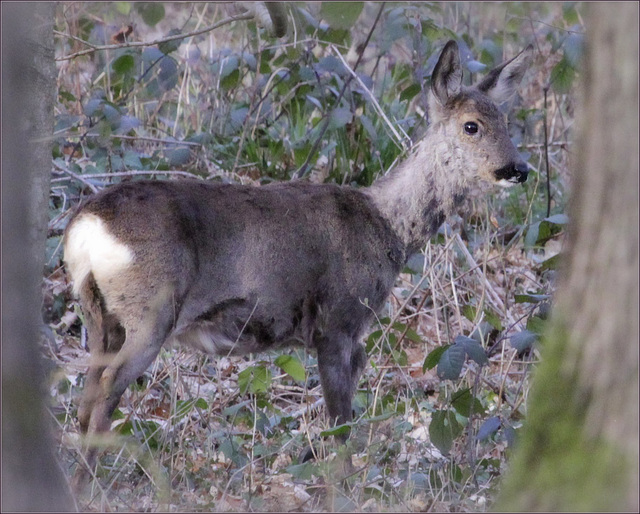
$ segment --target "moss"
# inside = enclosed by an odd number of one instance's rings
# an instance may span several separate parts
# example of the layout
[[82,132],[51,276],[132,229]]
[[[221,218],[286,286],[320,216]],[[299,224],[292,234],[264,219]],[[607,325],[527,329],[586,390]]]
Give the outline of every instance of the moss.
[[579,391],[577,372],[569,372],[564,365],[567,359],[568,335],[561,320],[555,319],[544,341],[543,361],[536,372],[530,397],[526,424],[502,488],[501,494],[495,507],[496,511],[612,511],[625,509],[628,484],[632,463],[610,442],[599,439],[588,438],[585,433],[585,418],[590,392]]

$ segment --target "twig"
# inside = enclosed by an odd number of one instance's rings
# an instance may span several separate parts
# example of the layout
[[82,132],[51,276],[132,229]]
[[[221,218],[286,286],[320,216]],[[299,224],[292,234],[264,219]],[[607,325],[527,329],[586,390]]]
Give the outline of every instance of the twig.
[[196,36],[208,32],[235,21],[252,19],[253,15],[249,13],[228,17],[212,25],[205,28],[184,34],[178,34],[162,38],[149,42],[128,42],[120,44],[102,45],[95,45],[68,34],[62,34],[56,31],[56,34],[78,41],[90,47],[90,48],[64,56],[55,58],[55,61],[60,61],[69,60],[80,56],[89,54],[98,51],[120,49],[120,48],[141,47],[153,46],[159,44],[171,41],[183,39]]
[[[155,138],[146,136],[132,136],[111,134],[113,135],[108,136],[113,139],[119,139],[151,142],[155,143],[170,144],[203,147],[202,143],[184,141],[176,140]],[[87,134],[90,136],[98,136],[98,134]]]
[[59,170],[65,173],[71,177],[75,179],[84,184],[91,189],[93,193],[97,193],[98,189],[84,178],[81,176],[62,166],[55,162],[54,161],[54,166]]
[[543,120],[544,130],[544,147],[545,159],[546,175],[547,197],[547,212],[546,214],[549,218],[551,207],[551,196],[550,175],[551,171],[549,165],[548,137],[547,122],[547,96],[549,88],[549,84],[543,89],[544,95],[544,116]]
[[[122,172],[102,173],[90,174],[90,178],[103,178],[146,175],[171,175],[184,176],[192,178],[198,178],[202,180],[199,176],[192,173],[181,171],[153,170],[129,170]],[[61,166],[54,162],[54,164],[57,168],[67,174],[91,187],[94,192],[97,192],[94,186],[87,182],[80,176]]]
[[375,97],[356,73],[350,67],[336,47],[331,44],[331,48],[341,61],[343,65],[366,93],[378,114],[389,128],[396,139],[395,143],[401,146],[406,152],[408,144],[410,147],[411,141],[409,138],[401,136],[383,111]]
[[502,312],[504,312],[509,322],[515,324],[514,320],[506,308],[503,301],[493,288],[489,281],[479,268],[479,267],[475,260],[463,242],[459,234],[455,234],[454,238],[458,246],[464,255],[467,262],[471,268],[475,268],[476,272],[480,277],[486,290],[487,294],[493,302],[496,307]]

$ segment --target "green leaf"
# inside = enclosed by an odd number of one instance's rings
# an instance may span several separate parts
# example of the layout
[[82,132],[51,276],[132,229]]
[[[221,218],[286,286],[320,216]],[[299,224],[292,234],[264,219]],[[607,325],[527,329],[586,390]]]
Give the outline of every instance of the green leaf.
[[563,2],[562,7],[564,20],[567,26],[571,26],[579,23],[580,19],[577,12],[576,7],[576,2]]
[[208,409],[207,402],[202,398],[198,398],[197,400],[193,399],[189,400],[178,400],[176,403],[175,419],[179,420],[184,417],[188,414],[196,407],[203,409]]
[[406,330],[405,337],[407,340],[417,343],[423,343],[422,339],[418,333],[414,330],[410,328]]
[[297,464],[286,467],[286,472],[296,478],[300,480],[310,480],[313,476],[317,465],[312,462],[313,461],[309,461],[302,464]]
[[474,306],[469,304],[465,304],[462,309],[462,313],[468,320],[472,322],[475,320],[477,312],[477,308]]
[[135,66],[135,62],[132,55],[124,54],[119,57],[115,60],[111,66],[114,72],[120,75],[124,75],[132,71]]
[[129,2],[114,2],[117,11],[121,14],[126,16],[130,13],[131,7],[131,3]]
[[576,74],[575,68],[570,64],[565,55],[562,60],[555,65],[551,72],[550,81],[551,84],[558,93],[567,93],[572,87]]
[[445,345],[437,348],[430,352],[425,359],[423,366],[423,373],[428,369],[432,369],[439,363],[443,353],[452,345]]
[[510,340],[512,348],[516,349],[518,353],[522,353],[527,350],[532,348],[533,344],[537,341],[538,335],[528,330],[525,330],[513,335]]
[[220,85],[223,89],[228,90],[232,89],[239,84],[240,73],[237,68],[232,71],[220,81]]
[[473,360],[480,365],[486,365],[490,363],[488,359],[485,351],[481,344],[480,344],[474,339],[468,337],[462,336],[457,336],[455,340],[455,344],[461,346],[468,357]]
[[99,113],[104,102],[103,98],[93,98],[88,101],[84,106],[83,111],[86,117],[91,117]]
[[250,366],[238,374],[238,383],[241,394],[245,394],[247,391],[253,394],[263,392],[267,392],[271,382],[272,376],[270,371],[263,365],[258,365],[254,366]]
[[[177,50],[184,39],[176,39],[169,41],[163,42],[158,45],[158,49],[164,54],[167,55]],[[167,35],[168,36],[173,36],[181,33],[180,29],[171,29]]]
[[538,238],[540,227],[540,222],[535,222],[528,227],[527,233],[524,240],[524,244],[526,248],[530,248],[536,245]]
[[335,436],[347,435],[350,433],[351,423],[345,423],[323,431],[321,431],[320,436],[324,438],[324,437]]
[[403,90],[400,96],[400,101],[409,100],[410,100],[416,96],[417,94],[421,92],[421,86],[418,84],[414,83],[407,87]]
[[503,330],[503,326],[502,325],[499,317],[492,311],[488,309],[485,309],[484,312],[486,321],[494,328],[499,331]]
[[397,414],[393,411],[389,411],[380,415],[369,418],[365,421],[368,423],[374,423],[383,421],[388,419]]
[[145,2],[141,3],[136,3],[136,9],[143,19],[146,24],[151,27],[155,26],[159,22],[165,17],[165,10],[163,4],[159,2]]
[[190,160],[192,156],[191,150],[187,147],[177,147],[170,150],[166,152],[167,157],[171,166],[181,166],[187,164]]
[[481,426],[478,432],[476,437],[478,441],[482,441],[488,438],[492,435],[497,432],[501,425],[501,421],[499,417],[495,416],[487,419]]
[[322,2],[320,11],[320,15],[331,27],[341,29],[349,29],[353,27],[363,9],[364,2]]
[[65,90],[59,90],[58,93],[60,101],[76,102],[76,97],[71,93]]
[[448,347],[442,355],[437,367],[437,375],[442,379],[456,380],[460,375],[465,359],[465,351],[462,346],[454,344]]
[[565,41],[563,46],[565,58],[567,59],[569,64],[575,68],[579,65],[582,57],[584,46],[584,37],[582,34],[574,33],[568,36]]
[[337,108],[332,111],[329,126],[328,128],[332,130],[343,127],[353,119],[353,115],[350,109],[346,108]]
[[551,296],[547,294],[515,294],[514,297],[516,303],[537,303],[549,300]]
[[276,366],[280,367],[283,371],[291,376],[295,380],[299,382],[304,382],[306,379],[306,375],[304,367],[301,363],[295,356],[289,355],[281,355],[276,358],[274,362]]
[[553,224],[563,225],[568,223],[569,222],[569,218],[566,214],[563,213],[557,214],[548,217],[543,220]]
[[442,453],[446,455],[450,452],[453,441],[461,432],[462,428],[457,421],[453,412],[449,410],[438,410],[433,413],[431,422],[429,426],[429,434],[431,443]]
[[527,322],[526,330],[533,333],[538,335],[538,336],[542,335],[548,324],[546,320],[536,315],[530,317]]
[[484,409],[480,401],[476,398],[472,396],[470,389],[467,388],[459,391],[453,394],[451,400],[451,406],[461,415],[465,417],[469,417],[473,414],[484,414]]
[[541,263],[540,268],[541,271],[549,270],[553,270],[557,269],[559,263],[561,258],[561,254],[557,254]]

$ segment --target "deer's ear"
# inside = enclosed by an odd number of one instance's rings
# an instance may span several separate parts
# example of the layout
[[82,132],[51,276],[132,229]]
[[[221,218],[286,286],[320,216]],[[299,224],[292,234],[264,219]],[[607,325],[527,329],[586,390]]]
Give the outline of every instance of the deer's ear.
[[524,74],[528,68],[533,54],[533,46],[530,45],[514,58],[502,64],[490,71],[488,75],[477,85],[478,89],[486,93],[495,103],[499,105],[509,100],[514,94]]
[[431,87],[434,96],[442,106],[444,105],[450,97],[456,95],[460,90],[463,76],[457,43],[451,39],[445,46],[433,71]]

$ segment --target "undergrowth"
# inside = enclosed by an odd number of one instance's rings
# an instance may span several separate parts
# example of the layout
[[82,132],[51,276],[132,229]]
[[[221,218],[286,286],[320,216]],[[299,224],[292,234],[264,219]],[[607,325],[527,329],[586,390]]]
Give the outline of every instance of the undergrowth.
[[[92,489],[79,503],[86,510],[339,510],[483,511],[489,508],[526,414],[529,370],[538,360],[537,341],[549,314],[564,226],[574,100],[572,87],[581,50],[582,26],[579,4],[334,3],[287,3],[288,36],[278,39],[235,4],[60,3],[57,7],[55,50],[59,70],[45,295],[47,327],[42,350],[50,362],[51,411],[57,422],[60,455],[70,476],[81,455],[76,414],[88,360],[81,314],[61,265],[61,235],[70,212],[82,198],[114,182],[143,178],[172,179],[185,176],[258,185],[295,178],[365,187],[392,168],[425,129],[428,81],[443,44],[452,37],[460,43],[467,83],[533,41],[536,56],[509,116],[512,138],[531,166],[530,181],[509,190],[475,191],[458,214],[447,221],[421,254],[412,256],[365,342],[369,359],[354,401],[355,418],[348,449],[354,452],[354,471],[347,480],[338,482],[341,451],[330,436],[343,429],[326,425],[315,356],[298,349],[239,358],[214,358],[169,346],[120,401]],[[145,46],[127,46],[128,42],[151,42],[171,35],[192,33],[231,17],[238,18],[202,34]],[[298,465],[298,454],[312,441],[323,453],[319,459]]]

